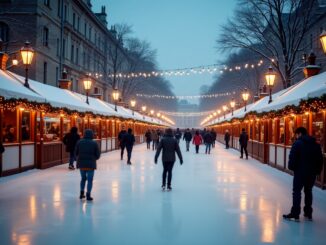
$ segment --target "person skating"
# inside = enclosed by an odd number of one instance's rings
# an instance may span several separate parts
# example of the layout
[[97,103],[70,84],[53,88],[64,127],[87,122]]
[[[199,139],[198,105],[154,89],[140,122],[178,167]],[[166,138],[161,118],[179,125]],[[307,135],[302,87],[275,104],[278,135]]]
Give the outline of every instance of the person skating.
[[165,190],[166,184],[166,177],[167,179],[167,188],[168,190],[172,190],[171,184],[172,178],[172,172],[174,164],[176,160],[175,154],[176,152],[178,156],[180,161],[181,166],[183,164],[183,160],[179,145],[177,141],[173,136],[173,134],[172,129],[166,129],[165,135],[164,136],[160,142],[157,149],[154,160],[156,165],[161,151],[162,150],[163,150],[162,157],[163,166],[162,183],[162,189]]
[[189,151],[190,143],[192,139],[192,135],[189,128],[187,128],[187,129],[183,136],[183,140],[187,141],[186,142],[186,151]]
[[135,138],[133,134],[132,135],[132,130],[130,127],[128,130],[128,133],[125,134],[123,140],[125,144],[127,152],[128,157],[127,162],[127,164],[131,165],[131,157],[133,146],[135,142]]
[[159,136],[156,130],[153,130],[152,133],[152,149],[153,151],[157,149],[157,145],[159,140]]
[[84,135],[83,139],[79,140],[76,145],[75,154],[77,158],[77,166],[80,170],[81,177],[80,188],[80,199],[85,198],[84,191],[86,182],[87,180],[87,186],[86,199],[91,202],[93,199],[91,195],[94,172],[96,168],[96,162],[100,157],[100,150],[97,142],[93,140],[93,131],[90,129],[86,129]]
[[217,138],[217,134],[215,130],[213,129],[212,128],[211,132],[213,139],[212,143],[212,147],[215,148],[215,143]]
[[74,164],[75,159],[76,161],[75,152],[75,148],[77,143],[80,139],[80,136],[79,136],[77,127],[72,127],[70,130],[70,132],[66,134],[63,138],[63,144],[64,142],[66,152],[69,152],[69,169],[73,170],[75,169]]
[[126,133],[127,135],[127,132],[124,127],[125,126],[122,126],[122,130],[119,132],[118,137],[119,144],[121,151],[121,160],[123,160],[125,145],[123,141],[123,138]]
[[304,215],[308,220],[312,220],[312,211],[313,213],[312,204],[313,198],[312,193],[312,189],[316,180],[316,176],[320,174],[322,170],[323,164],[323,157],[320,145],[316,142],[315,138],[308,135],[307,131],[304,127],[300,127],[295,130],[295,134],[296,140],[292,146],[289,156],[288,169],[292,170],[294,174],[293,181],[293,205],[289,214],[284,214],[283,218],[291,220],[299,221],[299,218],[301,210],[301,193],[303,188],[305,195],[304,204],[305,202],[304,211]]
[[180,140],[182,136],[182,134],[179,128],[177,128],[175,135],[175,137],[179,145]]
[[196,154],[200,153],[199,152],[199,148],[200,146],[203,142],[203,140],[198,130],[197,130],[193,138],[193,143],[195,146],[196,150]]
[[243,152],[245,152],[246,158],[247,160],[248,158],[248,154],[247,147],[249,138],[247,133],[246,132],[244,128],[243,128],[239,138],[239,142],[241,151],[241,155],[240,158],[243,158]]
[[204,136],[204,143],[206,146],[205,154],[206,152],[206,154],[210,154],[212,142],[213,141],[213,137],[211,133],[208,131],[206,131],[206,134]]
[[152,136],[150,130],[147,130],[147,132],[145,134],[146,141],[147,145],[147,149],[150,149],[150,145],[152,140]]
[[228,130],[226,130],[225,133],[224,138],[226,146],[226,149],[230,149],[229,148],[230,134]]

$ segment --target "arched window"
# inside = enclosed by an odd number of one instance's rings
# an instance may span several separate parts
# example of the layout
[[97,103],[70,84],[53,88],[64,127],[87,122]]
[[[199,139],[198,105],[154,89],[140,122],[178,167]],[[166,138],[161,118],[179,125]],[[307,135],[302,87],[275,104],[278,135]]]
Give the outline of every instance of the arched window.
[[6,43],[9,42],[9,27],[6,23],[2,22],[0,22],[0,37],[2,40],[2,41]]

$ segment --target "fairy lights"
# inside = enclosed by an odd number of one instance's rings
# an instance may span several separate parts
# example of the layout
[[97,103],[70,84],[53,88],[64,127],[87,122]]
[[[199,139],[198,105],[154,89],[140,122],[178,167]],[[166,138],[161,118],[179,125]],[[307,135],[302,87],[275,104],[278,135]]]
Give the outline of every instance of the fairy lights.
[[172,99],[170,100],[179,99],[201,99],[203,98],[208,99],[213,98],[224,97],[234,95],[237,93],[234,91],[230,92],[218,93],[212,94],[194,95],[182,95],[174,96],[170,95],[152,94],[141,94],[137,93],[136,95],[137,97],[141,97],[149,99]]

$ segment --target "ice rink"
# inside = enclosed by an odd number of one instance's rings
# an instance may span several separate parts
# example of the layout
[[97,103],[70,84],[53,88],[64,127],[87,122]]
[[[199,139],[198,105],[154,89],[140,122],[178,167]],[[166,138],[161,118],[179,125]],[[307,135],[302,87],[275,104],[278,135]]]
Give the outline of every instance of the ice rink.
[[185,143],[181,142],[185,162],[181,167],[178,160],[175,164],[172,183],[173,192],[160,191],[162,164],[154,165],[154,152],[147,150],[145,145],[138,145],[134,149],[131,166],[120,160],[118,151],[102,154],[95,177],[92,195],[94,199],[92,203],[79,200],[79,171],[68,171],[67,164],[44,170],[34,170],[13,176],[0,178],[0,245],[15,244],[25,245],[76,244],[139,244],[143,245],[178,244],[182,245],[253,244],[271,243],[280,244],[326,244],[326,192],[314,187],[314,222],[305,221],[301,216],[301,223],[284,221],[281,214],[289,212],[291,205],[291,193],[292,177],[255,160],[241,160],[237,151],[224,149],[222,145],[217,144],[211,155],[205,155],[203,145],[200,154],[196,155],[193,145],[190,152],[185,152]]

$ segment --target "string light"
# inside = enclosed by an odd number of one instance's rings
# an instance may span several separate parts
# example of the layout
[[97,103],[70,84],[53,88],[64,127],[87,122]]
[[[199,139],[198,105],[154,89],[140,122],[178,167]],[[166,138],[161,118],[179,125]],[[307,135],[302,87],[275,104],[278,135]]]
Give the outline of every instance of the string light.
[[228,92],[211,94],[195,95],[186,95],[174,96],[170,95],[152,94],[136,94],[137,97],[142,97],[150,99],[154,98],[163,99],[173,99],[171,100],[178,99],[196,99],[209,98],[207,99],[213,98],[229,96],[234,95],[237,93],[234,91],[232,92]]

